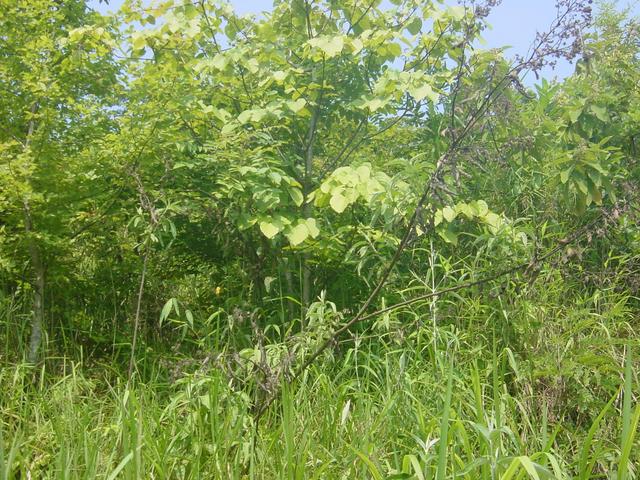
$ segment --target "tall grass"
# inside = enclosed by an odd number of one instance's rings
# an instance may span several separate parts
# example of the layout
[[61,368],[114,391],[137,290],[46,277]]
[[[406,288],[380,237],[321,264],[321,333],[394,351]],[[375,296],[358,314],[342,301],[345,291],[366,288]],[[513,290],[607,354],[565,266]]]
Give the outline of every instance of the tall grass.
[[[280,397],[257,423],[253,407],[261,387],[259,377],[246,368],[241,383],[218,367],[194,367],[174,380],[165,361],[147,359],[140,378],[130,384],[118,370],[116,356],[107,364],[83,364],[50,357],[39,369],[19,364],[0,370],[0,479],[49,478],[77,479],[200,478],[224,479],[390,478],[490,480],[524,478],[634,479],[640,464],[637,344],[633,339],[636,320],[632,300],[611,291],[562,303],[564,290],[552,282],[533,299],[522,296],[488,306],[462,296],[449,303],[442,299],[435,318],[433,304],[402,313],[351,338],[342,338],[331,355],[325,355],[292,384],[283,383]],[[266,345],[280,352],[282,345]]]
[[[435,370],[424,353],[433,343],[416,343],[414,350],[392,348],[369,350],[362,346],[344,362],[313,369],[298,384],[284,388],[281,400],[257,427],[251,412],[249,392],[230,388],[225,377],[219,372],[187,376],[174,385],[138,384],[128,389],[124,380],[110,385],[104,378],[83,376],[74,365],[69,373],[53,383],[31,383],[32,372],[25,368],[2,371],[2,434],[0,438],[0,473],[3,478],[127,478],[284,478],[288,479],[327,478],[509,479],[514,478],[601,478],[616,470],[618,479],[633,478],[637,455],[635,435],[640,408],[630,409],[631,387],[620,385],[625,399],[619,417],[615,401],[610,401],[590,425],[577,426],[560,422],[557,426],[565,435],[556,434],[547,442],[541,437],[544,409],[524,411],[509,382],[502,353],[498,351],[492,363],[483,366],[451,353],[444,366]],[[627,366],[625,378],[633,376]]]

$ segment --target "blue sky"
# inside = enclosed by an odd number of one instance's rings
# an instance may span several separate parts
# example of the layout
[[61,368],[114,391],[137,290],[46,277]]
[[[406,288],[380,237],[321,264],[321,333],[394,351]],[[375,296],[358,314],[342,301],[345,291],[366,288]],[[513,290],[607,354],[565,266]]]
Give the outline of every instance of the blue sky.
[[[490,48],[505,46],[511,46],[507,53],[516,53],[525,54],[534,38],[537,31],[544,31],[552,21],[555,15],[555,0],[503,0],[501,5],[495,8],[488,19],[493,28],[484,32],[486,43],[483,47]],[[273,0],[230,0],[238,13],[256,13],[270,9]],[[571,74],[574,67],[567,62],[560,62],[554,71],[549,70],[542,72],[543,76],[550,79],[555,76],[563,78]],[[102,12],[115,9],[121,4],[123,0],[110,0],[107,7],[104,3],[99,4],[97,0],[90,0],[90,5]],[[640,13],[640,0],[623,0],[618,3],[622,6],[632,4],[635,13]],[[526,83],[533,83],[536,79],[528,77]]]

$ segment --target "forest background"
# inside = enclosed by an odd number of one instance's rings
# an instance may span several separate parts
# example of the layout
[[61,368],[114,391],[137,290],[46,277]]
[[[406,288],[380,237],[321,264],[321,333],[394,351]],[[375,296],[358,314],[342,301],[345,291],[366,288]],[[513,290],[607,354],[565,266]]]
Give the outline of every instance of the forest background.
[[[640,261],[638,137],[640,133],[640,24],[633,8],[584,0],[557,0],[547,24],[515,55],[481,44],[497,0],[453,4],[419,0],[279,0],[262,16],[237,15],[230,4],[205,0],[125,1],[113,15],[82,0],[0,0],[0,398],[0,478],[500,478],[637,478],[640,459],[638,359]],[[573,68],[554,82],[552,67]]]

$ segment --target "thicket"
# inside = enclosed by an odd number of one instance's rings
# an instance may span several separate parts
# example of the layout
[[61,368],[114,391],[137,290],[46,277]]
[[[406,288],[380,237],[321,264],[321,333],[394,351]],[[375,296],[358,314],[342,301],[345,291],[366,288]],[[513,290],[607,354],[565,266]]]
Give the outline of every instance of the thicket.
[[[502,49],[483,50],[480,39],[495,0],[452,6],[429,0],[276,0],[272,11],[257,17],[236,15],[230,5],[207,0],[127,1],[116,15],[99,15],[82,0],[1,0],[0,15],[0,478],[364,478],[387,479],[637,478],[640,465],[638,350],[640,271],[640,163],[640,22],[613,4],[558,0],[556,20],[534,39],[528,55],[509,60]],[[563,81],[524,81],[561,59],[575,60],[575,73]]]

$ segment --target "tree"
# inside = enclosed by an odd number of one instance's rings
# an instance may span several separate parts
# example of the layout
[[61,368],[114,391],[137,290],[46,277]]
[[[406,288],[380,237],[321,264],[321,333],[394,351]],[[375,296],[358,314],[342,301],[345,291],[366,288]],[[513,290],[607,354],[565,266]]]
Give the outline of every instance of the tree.
[[45,314],[46,277],[70,239],[70,224],[85,195],[92,196],[91,176],[95,166],[82,157],[83,149],[93,140],[100,137],[109,127],[108,103],[111,98],[119,68],[110,55],[114,43],[109,25],[97,15],[89,11],[83,1],[53,2],[43,0],[8,2],[0,13],[1,48],[0,59],[0,89],[3,93],[0,108],[5,125],[0,136],[0,149],[2,156],[0,175],[4,187],[1,196],[11,245],[5,245],[5,250],[14,250],[17,260],[9,266],[16,270],[27,252],[33,296],[31,335],[27,357],[31,363],[38,359]]
[[[383,173],[388,159],[365,158],[362,152],[376,137],[402,131],[408,119],[434,121],[441,96],[451,90],[465,50],[477,37],[484,22],[462,7],[444,8],[433,2],[401,1],[388,10],[379,1],[305,2],[276,2],[273,11],[260,20],[236,16],[227,6],[204,2],[165,2],[154,10],[143,9],[138,2],[127,3],[122,12],[127,22],[144,24],[146,29],[131,27],[132,64],[128,74],[133,80],[128,114],[133,118],[147,117],[163,131],[162,140],[154,142],[155,153],[162,150],[168,169],[164,179],[174,199],[194,215],[203,208],[213,208],[223,231],[210,232],[234,243],[226,258],[242,251],[256,300],[263,296],[265,279],[283,275],[282,295],[299,296],[305,310],[320,290],[331,287],[318,279],[323,257],[341,250],[345,230],[335,216],[362,201],[370,204],[377,197],[389,227],[406,214],[397,207],[408,200],[395,190],[400,180]],[[389,205],[379,196],[396,197]],[[355,171],[347,165],[362,163]],[[157,179],[146,177],[157,188]]]

